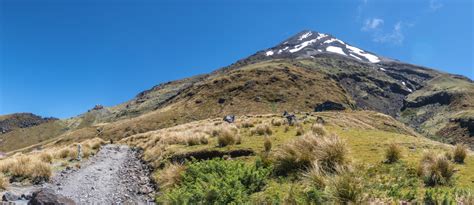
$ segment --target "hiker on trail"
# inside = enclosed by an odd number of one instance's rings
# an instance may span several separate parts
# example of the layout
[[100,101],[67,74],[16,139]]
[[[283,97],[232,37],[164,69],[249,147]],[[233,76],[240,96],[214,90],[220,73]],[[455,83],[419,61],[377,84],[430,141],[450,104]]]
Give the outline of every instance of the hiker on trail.
[[290,114],[286,111],[284,111],[283,116],[284,117],[287,119],[289,125],[291,126],[295,124],[297,120],[296,116],[294,114]]

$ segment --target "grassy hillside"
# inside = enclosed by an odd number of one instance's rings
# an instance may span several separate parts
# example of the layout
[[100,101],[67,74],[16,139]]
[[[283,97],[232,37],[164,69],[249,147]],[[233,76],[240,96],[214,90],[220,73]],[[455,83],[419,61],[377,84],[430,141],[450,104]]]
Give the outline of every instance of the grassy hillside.
[[426,86],[407,96],[404,109],[401,116],[402,121],[412,125],[419,131],[436,139],[451,143],[462,142],[473,145],[474,141],[471,139],[474,134],[474,121],[468,120],[474,118],[474,84],[465,80],[443,75],[428,81]]
[[[169,128],[133,135],[120,141],[145,150],[144,159],[154,166],[156,182],[162,185],[161,194],[156,197],[161,202],[214,202],[219,201],[245,203],[250,201],[256,203],[288,203],[292,201],[298,204],[329,202],[341,202],[347,198],[336,197],[345,192],[337,186],[345,186],[338,179],[347,179],[350,183],[346,188],[354,192],[354,200],[361,202],[389,202],[404,201],[419,202],[433,200],[455,200],[466,203],[470,202],[474,188],[474,157],[471,152],[462,164],[448,162],[456,170],[450,180],[444,184],[435,186],[427,185],[424,177],[417,174],[422,159],[429,153],[434,156],[453,152],[453,147],[418,136],[410,129],[388,116],[372,112],[326,112],[322,113],[303,113],[299,114],[300,124],[293,126],[287,126],[279,115],[241,116],[235,125],[224,123],[219,119],[197,121]],[[305,166],[292,170],[284,175],[276,174],[275,170],[281,166],[282,160],[289,160],[293,166],[298,166],[294,160],[307,156],[311,158],[310,152],[299,156],[298,150],[306,150],[312,141],[307,141],[288,153],[288,145],[294,142],[312,136],[316,144],[324,142],[325,136],[311,134],[315,132],[327,136],[337,135],[348,151],[344,156],[348,160],[344,164],[344,171],[316,175],[319,179],[305,177],[311,169]],[[401,151],[401,159],[393,163],[385,163],[387,149],[395,144]],[[236,193],[238,188],[225,183],[236,183],[232,177],[249,177],[248,173],[253,173],[250,181],[255,184],[240,184],[242,193]],[[317,121],[322,122],[321,118],[324,122],[323,128],[312,128]],[[232,159],[228,161],[208,160],[214,157],[221,157]],[[220,145],[227,136],[232,142],[225,146]],[[317,180],[323,180],[325,185],[321,187],[317,184]],[[195,190],[200,186],[209,186],[204,190]],[[193,157],[205,161],[191,161]],[[232,194],[228,195],[224,193],[231,190]],[[221,184],[222,177],[227,178]],[[226,185],[233,187],[227,190]],[[219,180],[211,177],[221,177]],[[212,188],[219,185],[219,189]]]
[[[37,138],[43,140],[60,140],[59,143],[66,143],[99,136],[105,139],[119,139],[140,133],[209,118],[222,117],[227,114],[246,115],[269,113],[280,113],[286,110],[292,112],[309,112],[314,110],[317,105],[327,101],[338,103],[350,110],[373,110],[395,117],[418,131],[439,141],[454,143],[463,142],[473,146],[474,121],[466,120],[471,118],[470,112],[464,113],[469,117],[457,118],[459,112],[472,110],[474,103],[474,88],[473,83],[463,78],[416,66],[395,62],[387,62],[379,65],[363,63],[338,56],[321,55],[312,58],[296,59],[278,59],[263,61],[243,61],[206,75],[161,84],[139,94],[133,99],[117,106],[91,110],[79,116],[61,121],[65,127],[66,132],[49,131]],[[0,146],[0,151],[11,151],[22,147],[5,144]],[[37,129],[23,128],[24,136],[37,136]],[[38,140],[22,141],[21,146],[25,147],[38,143]]]

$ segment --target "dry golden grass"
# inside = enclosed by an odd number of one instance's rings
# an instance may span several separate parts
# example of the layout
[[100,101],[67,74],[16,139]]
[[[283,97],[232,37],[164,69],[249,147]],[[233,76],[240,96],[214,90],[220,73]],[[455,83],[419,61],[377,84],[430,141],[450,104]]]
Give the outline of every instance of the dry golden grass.
[[9,171],[9,170],[15,162],[13,158],[6,158],[8,159],[4,159],[0,160],[0,172],[5,173]]
[[51,163],[53,160],[53,155],[49,152],[42,152],[37,155],[37,156],[40,161],[47,163]]
[[256,127],[254,132],[256,133],[254,134],[261,135],[271,135],[273,133],[269,125],[267,124],[261,124]]
[[275,152],[275,166],[277,174],[282,174],[284,175],[296,169],[306,169],[316,162],[319,168],[329,173],[335,172],[337,167],[344,167],[350,163],[349,155],[349,151],[344,141],[335,135],[324,137],[317,137],[316,135],[308,133],[284,145]]
[[98,138],[96,138],[98,137],[91,139],[89,143],[90,144],[92,149],[96,150],[100,148],[103,145],[107,143],[103,140],[104,139]]
[[254,127],[254,122],[249,120],[245,121],[244,120],[241,124],[240,122],[240,127],[243,128],[249,128]]
[[324,126],[318,123],[316,123],[312,125],[311,128],[312,133],[319,136],[324,136],[328,135],[328,131],[324,128]]
[[52,174],[52,170],[50,164],[37,160],[33,160],[29,166],[28,167],[29,175],[33,181],[33,182],[37,183],[39,182],[48,181],[50,178]]
[[271,123],[273,126],[277,126],[277,127],[285,124],[285,120],[281,119],[273,119],[272,118]]
[[315,160],[315,150],[318,149],[318,138],[313,135],[308,134],[293,140],[279,148],[275,153],[275,169],[277,174],[281,175],[285,175],[290,172],[294,170],[303,169],[310,166]]
[[0,173],[0,190],[6,190],[6,189],[9,185],[9,179],[2,173]]
[[303,125],[298,123],[297,125],[296,123],[296,136],[300,136],[306,133],[305,132]]
[[236,133],[231,130],[226,128],[222,128],[218,133],[219,133],[217,137],[217,142],[219,147],[223,147],[234,144],[236,141]]
[[16,157],[14,162],[12,165],[9,169],[8,171],[12,176],[17,177],[23,177],[28,176],[30,170],[29,169],[29,165],[31,162],[31,158],[27,157],[29,156],[22,156]]
[[166,189],[171,188],[179,184],[181,180],[181,175],[183,171],[185,171],[186,166],[179,164],[170,164],[161,171],[154,177],[155,180],[159,185],[161,189]]
[[56,157],[63,159],[67,158],[70,154],[68,153],[70,153],[70,149],[68,148],[63,148],[56,153]]
[[317,162],[321,168],[327,172],[331,172],[331,173],[335,172],[338,167],[344,167],[350,163],[349,155],[349,151],[345,142],[336,135],[333,134],[332,136],[324,137],[320,139],[317,145],[318,148],[315,151],[316,158]]

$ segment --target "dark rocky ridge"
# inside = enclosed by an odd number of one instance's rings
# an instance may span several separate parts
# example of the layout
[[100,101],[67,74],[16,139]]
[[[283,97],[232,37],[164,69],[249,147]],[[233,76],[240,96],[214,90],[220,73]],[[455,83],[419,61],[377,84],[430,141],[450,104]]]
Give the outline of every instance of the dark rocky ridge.
[[3,116],[3,120],[0,120],[0,134],[3,134],[19,128],[26,128],[35,126],[48,122],[58,120],[57,118],[49,117],[42,117],[35,115],[31,113],[17,113],[9,115]]

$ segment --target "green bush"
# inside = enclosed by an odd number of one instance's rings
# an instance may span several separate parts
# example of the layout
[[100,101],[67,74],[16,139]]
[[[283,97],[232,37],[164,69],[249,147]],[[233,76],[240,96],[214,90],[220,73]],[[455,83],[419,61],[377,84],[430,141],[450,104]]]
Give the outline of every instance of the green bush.
[[260,191],[265,186],[266,180],[270,172],[268,168],[252,165],[247,165],[243,162],[218,159],[202,161],[194,161],[188,164],[186,170],[182,175],[181,182],[179,186],[173,189],[167,190],[164,193],[158,200],[160,202],[176,204],[227,204],[232,203],[241,204],[249,201],[249,196],[253,193]]

